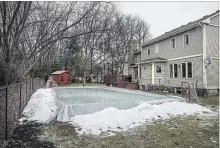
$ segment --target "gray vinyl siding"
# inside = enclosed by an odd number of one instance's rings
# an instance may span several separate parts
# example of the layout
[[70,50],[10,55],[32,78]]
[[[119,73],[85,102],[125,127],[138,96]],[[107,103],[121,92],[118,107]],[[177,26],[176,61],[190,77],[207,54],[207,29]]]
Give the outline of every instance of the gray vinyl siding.
[[[181,57],[194,55],[198,54],[202,54],[203,39],[202,34],[202,27],[198,27],[194,28],[185,32],[178,34],[172,37],[170,37],[166,39],[152,44],[144,47],[142,49],[142,55],[141,60],[143,60],[151,58],[160,57],[167,59],[177,58]],[[183,35],[187,33],[189,33],[189,44],[188,46],[184,46],[183,41]],[[171,39],[174,38],[176,39],[176,47],[175,49],[171,49]],[[155,54],[155,44],[156,44],[159,43],[159,53],[157,54]],[[147,51],[149,47],[150,49],[150,55],[147,54]]]
[[150,64],[142,64],[141,66],[140,64],[141,70],[141,75],[140,84],[152,84],[152,65]]
[[[206,48],[207,46],[206,52],[207,56],[218,58],[219,58],[219,28],[214,26],[207,25],[206,32],[207,37]],[[212,57],[212,63],[206,68],[207,78],[207,87],[208,89],[212,89],[219,88],[219,60],[217,59],[213,59]],[[218,25],[219,27],[219,15],[216,16],[210,19],[211,24]]]
[[136,62],[140,62],[141,60],[141,54],[137,54],[136,57]]
[[207,48],[206,51],[207,56],[215,57],[219,57],[219,28],[214,26],[207,25],[206,30],[207,41],[206,44]]
[[219,26],[219,15],[216,15],[216,16],[210,19],[210,23],[215,25]]
[[207,74],[207,88],[210,89],[215,89],[219,88],[219,60],[217,59],[213,59],[211,64],[206,68]]
[[[172,61],[167,62],[165,65],[166,73],[164,74],[164,78],[165,78],[164,82],[166,86],[180,87],[182,81],[187,81],[195,84],[196,82],[196,80],[198,80],[197,87],[199,88],[203,88],[203,84],[202,67],[202,56],[198,57],[196,57],[184,59]],[[193,64],[193,78],[182,78],[181,69],[181,64],[185,62],[192,62]],[[178,66],[178,77],[176,78],[170,78],[170,72],[169,65],[171,64],[177,64]],[[180,68],[179,66],[180,64]]]
[[[165,69],[166,71],[165,67],[165,63],[155,63],[154,66],[154,84],[160,85],[159,84],[159,83],[162,84],[164,84],[164,79]],[[161,73],[157,73],[156,70],[157,65],[161,66]]]

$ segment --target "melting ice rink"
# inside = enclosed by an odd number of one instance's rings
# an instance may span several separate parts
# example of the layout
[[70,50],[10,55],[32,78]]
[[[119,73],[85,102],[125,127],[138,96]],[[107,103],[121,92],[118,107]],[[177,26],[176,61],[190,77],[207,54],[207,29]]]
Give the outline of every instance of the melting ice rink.
[[[105,87],[87,87],[83,86],[85,87],[57,87],[53,88],[53,89],[56,94],[62,105],[60,113],[60,117],[58,114],[58,119],[63,117],[63,114],[67,114],[65,115],[64,116],[68,116],[68,117],[76,115],[88,114],[96,112],[104,109],[108,107],[113,107],[118,109],[121,110],[132,108],[139,105],[143,102],[148,101],[152,103],[165,102],[171,100],[179,100],[183,99],[183,98],[171,96],[166,96],[154,94],[133,90],[128,90],[119,88]],[[62,117],[61,116],[62,113]]]

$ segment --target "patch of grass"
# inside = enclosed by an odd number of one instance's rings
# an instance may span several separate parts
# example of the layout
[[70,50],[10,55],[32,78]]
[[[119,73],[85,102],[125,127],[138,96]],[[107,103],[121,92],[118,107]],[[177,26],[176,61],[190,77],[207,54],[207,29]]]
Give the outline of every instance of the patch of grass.
[[203,103],[209,105],[213,107],[215,107],[219,106],[219,96],[211,96],[213,97],[209,97],[205,98],[205,97],[200,98],[201,103]]
[[[184,118],[178,117],[166,121],[165,123],[162,123],[150,125],[145,125],[134,134],[129,134],[125,135],[119,134],[103,139],[99,142],[95,144],[95,147],[116,148],[132,148],[137,147],[160,148],[172,148],[177,147],[182,148],[191,147],[195,148],[218,147],[218,119],[200,119],[196,117],[186,117]],[[203,122],[213,123],[209,125],[202,125]]]

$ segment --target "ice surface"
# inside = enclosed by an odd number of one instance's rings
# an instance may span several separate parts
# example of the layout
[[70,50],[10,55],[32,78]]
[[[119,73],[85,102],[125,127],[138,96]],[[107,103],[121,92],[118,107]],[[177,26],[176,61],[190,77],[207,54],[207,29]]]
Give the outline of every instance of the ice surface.
[[[58,98],[52,89],[48,88],[49,89],[38,89],[31,97],[28,103],[23,112],[25,118],[19,120],[22,121],[25,119],[29,121],[45,122],[49,122],[57,118],[57,120],[64,122],[69,122],[76,126],[82,129],[76,131],[80,134],[90,134],[99,135],[104,132],[104,133],[108,133],[124,131],[141,125],[147,122],[159,119],[165,119],[171,116],[186,115],[203,114],[203,112],[212,113],[212,111],[204,107],[197,104],[189,104],[185,102],[178,102],[184,99],[180,97],[173,97],[161,96],[162,99],[159,99],[160,95],[145,94],[141,92],[114,88],[106,92],[108,94],[112,91],[118,95],[107,96],[107,98],[116,97],[108,100],[107,101],[99,99],[100,102],[96,101],[90,101],[90,103],[86,103],[86,97],[84,100],[76,99],[76,101],[70,99],[71,95],[79,93],[78,96],[81,94],[74,89],[68,89],[65,93],[65,89],[63,89],[64,93],[68,96],[69,94],[69,102],[73,104],[68,104],[68,99],[66,102],[65,98]],[[95,97],[94,90],[95,89],[91,90],[87,88],[83,90],[85,90]],[[127,91],[131,99],[121,98],[126,95],[120,92],[126,93]],[[99,95],[97,91],[96,93],[101,98],[105,91],[101,92],[104,89],[100,89]],[[135,100],[134,95],[142,94],[144,96],[141,96]],[[155,95],[157,99],[152,99]],[[78,89],[78,91],[82,91],[82,89]],[[59,88],[61,95],[63,95]],[[68,90],[70,93],[66,93]]]
[[81,104],[107,102],[129,101],[133,100],[138,101],[148,101],[162,99],[166,99],[169,97],[155,94],[145,93],[137,91],[131,91],[133,90],[127,91],[125,90],[120,88],[114,89],[116,88],[100,87],[76,87],[72,88],[68,87],[63,88],[59,87],[54,87],[56,88],[53,88],[60,100],[65,104]]
[[61,102],[63,104],[57,118],[58,121],[67,121],[72,117],[76,115],[90,114],[91,113],[97,112],[109,107],[113,107],[120,110],[124,110],[127,109],[132,108],[139,105],[143,102],[147,101],[151,101],[152,104],[156,101],[162,102],[172,100],[180,100],[184,98],[170,97],[164,96],[162,95],[152,94],[144,92],[124,89],[119,88],[103,87],[68,87],[55,87],[53,89]]
[[127,90],[119,88],[103,87],[76,87],[72,88],[68,87],[57,87],[53,89],[56,93],[60,101],[62,102],[63,106],[57,119],[61,121],[65,120],[67,119],[67,115],[72,115],[68,117],[73,117],[72,113],[65,113],[68,112],[74,112],[74,115],[79,115],[88,114],[103,110],[104,109],[108,107],[113,107],[122,110],[128,109],[137,106],[142,102],[147,101],[153,101],[152,103],[156,100],[161,100],[160,102],[164,102],[163,100],[179,100],[184,98],[169,97],[161,95],[140,92],[140,91]]

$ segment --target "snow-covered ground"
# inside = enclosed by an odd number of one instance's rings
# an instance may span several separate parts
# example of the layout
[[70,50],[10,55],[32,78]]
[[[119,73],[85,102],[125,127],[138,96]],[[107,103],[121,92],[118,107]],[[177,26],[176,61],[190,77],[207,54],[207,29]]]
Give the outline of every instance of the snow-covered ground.
[[29,121],[45,122],[49,122],[55,118],[57,114],[58,109],[57,111],[59,105],[56,96],[53,91],[52,89],[48,88],[46,89],[38,89],[31,97],[26,107],[24,108],[23,113],[23,114],[25,117],[20,119],[20,121],[24,120],[25,119]]
[[[74,116],[74,113],[72,113],[74,117],[66,118],[62,122],[69,122],[74,125],[78,127],[76,131],[80,134],[89,134],[100,135],[102,132],[107,133],[125,131],[132,128],[139,126],[147,122],[150,122],[159,119],[166,119],[172,116],[185,115],[189,115],[213,113],[209,109],[197,104],[190,104],[183,102],[173,101],[171,102],[166,102],[159,104],[153,104],[148,102],[144,102],[138,106],[125,110],[119,110],[115,108],[111,107],[106,108],[98,112],[82,115],[78,115]],[[55,95],[53,90],[48,88],[49,89],[39,89],[33,94],[23,112],[23,115],[26,116],[19,121],[21,121],[25,119],[29,121],[45,122],[49,122],[57,117],[59,110],[63,107],[60,102]]]

